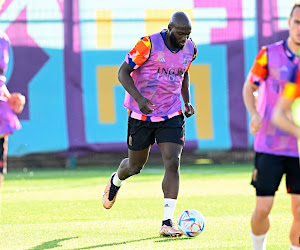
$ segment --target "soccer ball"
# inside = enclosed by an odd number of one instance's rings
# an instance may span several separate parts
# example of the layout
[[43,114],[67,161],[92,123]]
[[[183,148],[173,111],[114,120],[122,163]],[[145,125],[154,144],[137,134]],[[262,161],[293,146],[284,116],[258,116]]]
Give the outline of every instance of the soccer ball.
[[188,209],[184,211],[179,215],[177,223],[178,223],[178,227],[181,233],[189,237],[194,237],[200,234],[204,229],[205,221],[203,215],[198,211],[194,209]]

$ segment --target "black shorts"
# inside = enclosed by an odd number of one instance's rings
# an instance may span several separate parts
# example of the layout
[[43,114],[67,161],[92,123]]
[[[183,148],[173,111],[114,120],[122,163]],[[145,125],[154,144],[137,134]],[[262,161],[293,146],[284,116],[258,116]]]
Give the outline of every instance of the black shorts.
[[0,174],[4,174],[6,166],[6,162],[7,146],[7,142],[6,137],[2,137],[1,139],[0,137]]
[[300,173],[299,158],[295,157],[282,156],[274,155],[263,153],[256,153],[255,160],[255,167],[253,171],[251,184],[256,188],[256,196],[274,196],[280,184],[283,174],[286,174],[286,188],[288,193],[300,194]]
[[129,117],[128,122],[127,144],[129,149],[134,151],[143,150],[147,148],[156,142],[159,143],[167,142],[171,142],[179,144],[183,146],[184,145],[185,129],[185,122],[182,114],[161,122],[157,122],[143,121],[139,120]]

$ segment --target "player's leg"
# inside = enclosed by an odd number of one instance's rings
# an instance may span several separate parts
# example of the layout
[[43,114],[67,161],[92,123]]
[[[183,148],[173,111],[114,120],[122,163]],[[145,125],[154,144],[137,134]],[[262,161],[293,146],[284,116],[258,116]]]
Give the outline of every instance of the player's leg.
[[117,171],[119,179],[123,181],[124,180],[133,175],[139,174],[142,169],[146,163],[148,159],[150,149],[150,145],[149,147],[143,150],[136,151],[128,149],[128,158],[125,158],[121,163]]
[[274,200],[274,196],[257,196],[256,199],[256,206],[251,219],[251,225],[253,234],[257,235],[261,235],[266,234],[270,227],[270,224],[269,215],[271,211]]
[[293,217],[293,220],[291,228],[289,238],[290,236],[291,248],[292,250],[296,249],[300,249],[300,194],[300,175],[299,158],[292,157],[288,157],[286,165],[287,166],[286,175],[286,182],[287,192],[291,194],[291,209]]
[[182,115],[171,118],[171,119],[164,121],[161,126],[155,132],[155,136],[158,144],[160,148],[165,168],[165,173],[162,184],[162,188],[164,196],[164,215],[162,223],[162,227],[159,234],[166,236],[180,236],[181,234],[178,230],[173,227],[172,220],[176,205],[179,188],[180,176],[180,164],[182,149],[184,144],[185,124],[184,119]]
[[160,235],[167,236],[179,236],[181,235],[180,231],[174,228],[173,225],[172,220],[176,205],[177,201],[178,191],[179,193],[180,173],[180,164],[181,154],[183,146],[179,144],[174,143],[170,143],[158,143],[161,151],[164,164],[165,168],[165,173],[162,184],[162,188],[164,196],[164,215],[162,223],[162,227],[160,231]]
[[144,166],[148,158],[150,147],[147,147],[149,148],[140,151],[136,151],[128,150],[129,152],[129,158],[127,158],[123,159],[118,168],[117,172],[112,173],[112,174],[105,189],[103,196],[103,204],[104,208],[109,209],[112,207],[116,199],[117,195],[118,192],[121,186],[123,181],[133,175],[139,174],[141,170]]
[[6,172],[7,162],[7,136],[5,136],[0,138],[0,188],[4,180],[4,176]]
[[160,143],[159,145],[162,155],[162,157],[165,169],[165,173],[162,184],[162,189],[164,194],[164,198],[175,199],[177,199],[179,188],[180,168],[180,164],[181,154],[183,146],[175,143]]
[[294,247],[298,247],[299,250],[300,244],[300,195],[298,194],[292,194],[291,197],[291,207],[293,216],[293,220],[290,232],[291,249],[298,249]]
[[284,163],[285,157],[261,153],[256,153],[255,164],[255,168],[253,172],[251,184],[256,188],[256,206],[251,218],[251,227],[252,231],[251,234],[253,245],[253,249],[266,249],[266,235],[270,227],[270,221],[269,216],[274,200],[275,193],[279,186],[282,176],[284,172]]
[[104,192],[103,197],[103,204],[104,208],[109,209],[112,207],[116,199],[117,194],[121,186],[123,181],[131,176],[139,173],[144,166],[147,161],[149,155],[150,145],[154,143],[155,141],[153,130],[151,122],[147,122],[134,119],[129,117],[128,124],[127,145],[128,143],[128,158],[123,159],[120,164],[117,172],[112,173]]
[[252,231],[251,235],[253,244],[253,249],[255,250],[262,249],[266,249],[266,235],[270,227],[270,222],[269,215],[271,211],[274,199],[274,196],[257,196],[256,199],[256,206],[251,218],[251,227]]
[[164,198],[177,199],[178,192],[179,188],[179,183],[180,163],[182,150],[184,145],[185,125],[183,115],[179,115],[172,118],[163,122],[159,129],[155,130],[155,136],[162,155],[162,157],[165,169],[165,173],[164,178],[162,183],[162,187],[164,195]]
[[148,159],[150,149],[150,145],[149,147],[143,150],[135,151],[129,149],[128,152],[128,158],[123,159],[120,164],[118,169],[117,172],[113,173],[112,175],[113,177],[112,182],[116,187],[120,187],[122,184],[122,182],[128,178],[133,175],[139,174],[141,170],[142,170]]

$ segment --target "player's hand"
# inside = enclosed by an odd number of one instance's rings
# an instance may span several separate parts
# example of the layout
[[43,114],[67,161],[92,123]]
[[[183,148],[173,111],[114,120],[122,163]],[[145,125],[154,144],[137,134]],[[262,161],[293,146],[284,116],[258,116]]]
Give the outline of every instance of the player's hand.
[[150,108],[151,107],[155,107],[155,106],[151,101],[146,98],[143,97],[138,100],[137,101],[137,102],[139,106],[139,108],[142,113],[148,115],[146,114],[150,114],[155,110]]
[[262,125],[262,117],[257,113],[253,115],[252,115],[250,123],[250,132],[254,135],[256,135],[259,130],[261,129]]
[[184,107],[185,111],[185,113],[184,111],[186,117],[188,118],[194,114],[195,112],[193,106],[192,107],[191,103],[185,103]]
[[12,93],[8,99],[8,103],[10,107],[14,112],[18,114],[22,112],[26,101],[25,96],[20,93]]

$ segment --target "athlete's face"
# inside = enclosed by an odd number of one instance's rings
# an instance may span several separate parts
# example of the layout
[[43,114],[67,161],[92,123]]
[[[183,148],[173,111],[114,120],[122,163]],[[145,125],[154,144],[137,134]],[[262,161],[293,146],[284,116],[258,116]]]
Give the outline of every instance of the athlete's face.
[[291,41],[297,46],[300,46],[300,7],[296,7],[293,12],[291,17],[289,20],[289,29]]
[[189,27],[178,27],[172,26],[170,27],[169,28],[169,34],[170,40],[172,47],[176,48],[177,49],[182,49],[184,46],[191,32],[191,28]]

